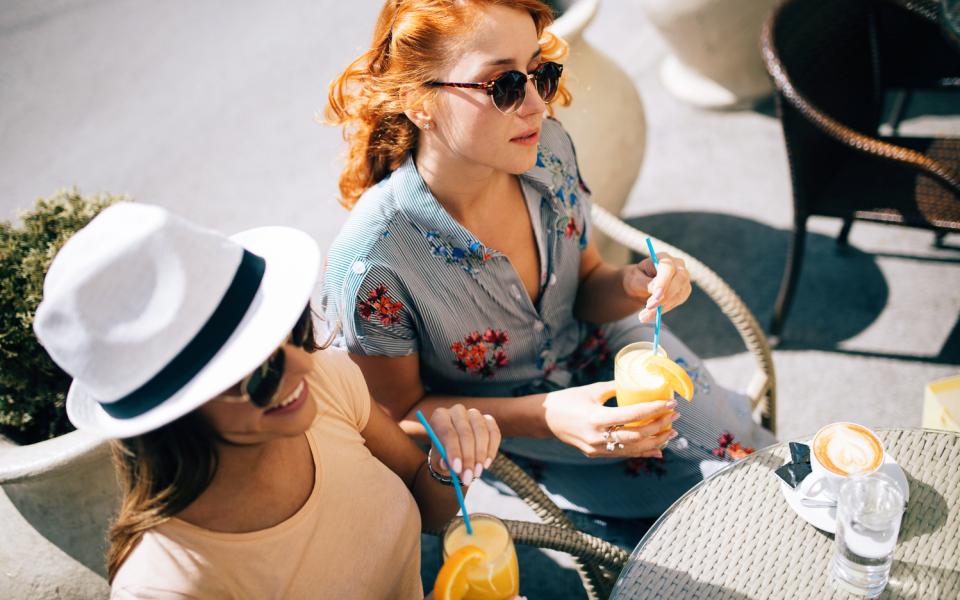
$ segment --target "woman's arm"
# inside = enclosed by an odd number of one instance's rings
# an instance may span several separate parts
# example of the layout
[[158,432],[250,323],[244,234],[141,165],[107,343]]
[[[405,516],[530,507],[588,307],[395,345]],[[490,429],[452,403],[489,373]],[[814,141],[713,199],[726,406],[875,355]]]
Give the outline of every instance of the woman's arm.
[[[419,354],[395,358],[349,355],[360,366],[373,396],[378,398],[387,412],[409,436],[426,439],[425,431],[414,415],[417,409],[428,415],[438,409],[449,408],[459,404],[493,417],[505,437],[555,437],[592,457],[609,456],[662,456],[658,447],[668,440],[669,432],[663,432],[675,417],[673,399],[621,407],[604,407],[603,403],[615,394],[613,382],[605,382],[547,393],[516,397],[472,397],[425,394],[420,377]],[[651,420],[650,424],[640,427],[624,427],[617,433],[625,448],[607,452],[604,434],[611,427]]]
[[591,238],[582,254],[579,273],[580,281],[573,313],[578,319],[595,323],[606,323],[618,320],[638,311],[640,320],[646,322],[655,316],[657,306],[661,304],[665,313],[686,301],[692,291],[689,276],[681,259],[676,259],[665,253],[659,254],[659,265],[655,267],[649,258],[638,263],[616,268],[604,262]]
[[[431,476],[426,465],[427,457],[375,401],[367,425],[361,433],[368,448],[374,456],[399,476],[411,491],[419,508],[424,530],[439,529],[457,513],[458,505],[453,487],[442,484]],[[441,409],[433,412],[430,418],[431,426],[444,445],[448,455],[456,467],[465,464],[476,465],[469,470],[482,471],[482,466],[488,466],[496,455],[500,441],[500,433],[493,419],[476,411],[467,411],[462,405],[451,409]],[[433,450],[434,470],[443,473],[448,472],[441,464],[438,452]],[[473,480],[463,477],[464,486]]]

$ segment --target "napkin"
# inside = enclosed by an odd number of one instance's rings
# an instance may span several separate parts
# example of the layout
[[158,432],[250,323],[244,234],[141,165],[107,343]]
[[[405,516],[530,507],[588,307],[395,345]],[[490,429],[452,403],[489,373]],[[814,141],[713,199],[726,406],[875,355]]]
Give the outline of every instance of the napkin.
[[922,426],[929,428],[960,431],[960,374],[929,383],[925,389],[925,394]]

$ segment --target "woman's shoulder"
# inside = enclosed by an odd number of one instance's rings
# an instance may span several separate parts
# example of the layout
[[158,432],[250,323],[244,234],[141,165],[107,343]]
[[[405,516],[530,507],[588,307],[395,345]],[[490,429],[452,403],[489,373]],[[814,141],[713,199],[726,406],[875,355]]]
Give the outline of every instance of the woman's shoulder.
[[346,350],[338,347],[331,347],[314,353],[313,388],[316,392],[319,414],[334,412],[346,418],[358,431],[365,427],[369,414],[371,401],[366,382],[361,370],[353,361]]
[[395,241],[389,236],[392,227],[402,213],[392,181],[393,177],[389,176],[363,194],[351,211],[347,219],[329,248],[327,259],[327,277],[339,281],[343,280],[357,261],[364,261],[373,255],[390,254],[394,251]]

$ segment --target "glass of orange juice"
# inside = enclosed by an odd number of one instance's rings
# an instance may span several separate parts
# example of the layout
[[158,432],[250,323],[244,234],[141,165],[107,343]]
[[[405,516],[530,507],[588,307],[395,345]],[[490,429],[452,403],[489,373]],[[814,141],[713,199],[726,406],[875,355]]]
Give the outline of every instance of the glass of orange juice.
[[[692,400],[694,391],[693,382],[685,370],[669,358],[666,352],[661,346],[654,355],[652,342],[641,341],[628,344],[617,353],[614,363],[617,404],[623,406],[647,402],[672,399],[674,392],[688,400]],[[641,426],[656,420],[660,416],[648,420],[628,424],[632,427]],[[663,429],[666,431],[672,428],[672,424]]]
[[[462,518],[453,519],[448,525],[443,536],[443,550],[444,566],[438,579],[435,591],[436,597],[462,598],[466,600],[503,600],[515,598],[519,593],[519,571],[515,547],[505,524],[499,518],[486,514],[479,513],[469,515],[474,534],[468,535]],[[453,580],[441,582],[441,577],[446,570]],[[459,569],[450,562],[461,562]]]

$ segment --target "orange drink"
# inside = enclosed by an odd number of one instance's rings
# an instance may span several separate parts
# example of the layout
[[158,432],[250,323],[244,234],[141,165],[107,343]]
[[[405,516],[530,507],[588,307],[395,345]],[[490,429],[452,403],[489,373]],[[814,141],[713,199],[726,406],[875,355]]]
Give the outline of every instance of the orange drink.
[[515,548],[505,524],[494,516],[483,514],[471,514],[470,518],[473,531],[473,535],[468,535],[462,519],[454,519],[448,526],[443,537],[443,550],[444,564],[437,578],[434,593],[437,600],[510,600],[519,594],[519,573]]
[[[675,392],[689,401],[693,399],[694,387],[692,381],[684,369],[670,359],[661,346],[656,356],[653,352],[653,345],[649,342],[636,342],[623,347],[616,356],[614,365],[617,405],[623,406],[646,402],[672,399]],[[631,427],[641,426],[656,419],[650,419],[646,421],[630,423]],[[671,429],[673,425],[668,425],[665,430]]]

